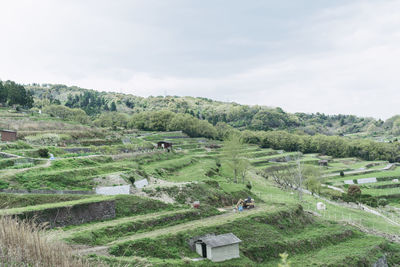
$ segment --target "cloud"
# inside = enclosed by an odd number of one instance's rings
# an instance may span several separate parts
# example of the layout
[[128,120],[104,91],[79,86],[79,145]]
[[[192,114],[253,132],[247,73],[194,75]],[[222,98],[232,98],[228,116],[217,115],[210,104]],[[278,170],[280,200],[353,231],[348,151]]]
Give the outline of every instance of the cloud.
[[0,31],[6,41],[0,42],[0,79],[11,79],[21,82],[43,82],[62,83],[95,89],[125,92],[144,96],[169,94],[200,96],[249,104],[259,104],[281,107],[292,112],[302,111],[307,112],[344,113],[385,118],[398,113],[396,100],[400,95],[397,85],[400,81],[397,71],[400,66],[400,18],[396,12],[400,7],[400,1],[349,1],[322,2],[305,6],[288,1],[277,2],[259,1],[245,5],[240,1],[231,1],[228,9],[224,2],[206,1],[172,1],[167,4],[162,1],[56,1],[42,0],[26,1],[2,1],[0,7],[3,11],[0,20]]

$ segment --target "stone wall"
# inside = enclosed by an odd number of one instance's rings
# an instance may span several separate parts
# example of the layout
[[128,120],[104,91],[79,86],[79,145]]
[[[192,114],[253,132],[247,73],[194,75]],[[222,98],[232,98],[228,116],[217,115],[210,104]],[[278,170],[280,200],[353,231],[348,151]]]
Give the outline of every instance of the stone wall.
[[105,201],[88,203],[79,204],[72,206],[67,207],[63,207],[51,208],[43,210],[26,212],[21,214],[16,215],[21,219],[34,219],[38,223],[48,223],[50,228],[66,226],[71,225],[77,225],[93,221],[115,218],[115,203],[114,199],[109,201]]

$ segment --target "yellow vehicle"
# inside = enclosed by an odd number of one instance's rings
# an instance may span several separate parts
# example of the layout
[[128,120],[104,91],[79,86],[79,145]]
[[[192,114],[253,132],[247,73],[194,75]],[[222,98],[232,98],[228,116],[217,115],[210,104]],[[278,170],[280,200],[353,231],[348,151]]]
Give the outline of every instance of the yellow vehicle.
[[239,199],[239,200],[236,205],[236,209],[240,210],[239,211],[243,209],[250,209],[255,207],[255,203],[253,198],[249,197],[244,200],[243,199]]

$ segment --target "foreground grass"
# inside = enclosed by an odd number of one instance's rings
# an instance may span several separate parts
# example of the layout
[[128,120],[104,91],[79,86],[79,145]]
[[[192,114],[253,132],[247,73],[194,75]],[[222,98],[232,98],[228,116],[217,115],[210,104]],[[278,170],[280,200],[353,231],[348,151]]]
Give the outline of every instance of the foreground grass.
[[71,267],[75,266],[79,267],[90,266],[106,266],[99,262],[91,262],[74,256],[73,250],[63,243],[51,241],[42,235],[42,228],[28,222],[24,222],[13,219],[9,217],[0,217],[0,266],[54,266]]

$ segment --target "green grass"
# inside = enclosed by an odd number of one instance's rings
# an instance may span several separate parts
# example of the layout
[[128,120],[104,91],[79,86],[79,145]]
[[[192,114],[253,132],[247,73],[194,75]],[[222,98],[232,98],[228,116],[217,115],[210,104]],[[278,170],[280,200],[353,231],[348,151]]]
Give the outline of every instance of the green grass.
[[38,211],[55,208],[65,207],[69,207],[81,204],[84,204],[105,201],[114,199],[114,197],[106,196],[100,196],[96,195],[96,196],[70,201],[51,203],[29,206],[15,208],[5,209],[0,210],[0,215],[4,215],[21,214],[26,213],[24,212]]
[[[372,236],[360,235],[356,238],[353,238],[341,243],[325,247],[319,250],[301,254],[295,254],[290,256],[289,259],[291,266],[372,266],[378,259],[384,255],[385,251],[383,248],[388,244],[381,238]],[[393,256],[388,257],[391,263],[395,263],[397,256],[393,254]],[[277,266],[279,261],[274,261],[266,266]],[[389,253],[398,253],[398,248],[396,247],[393,251],[389,251]]]
[[147,198],[140,197],[133,195],[119,195],[115,196],[116,206],[116,218],[134,215],[145,214],[154,212],[158,211],[173,210],[179,207],[156,200]]
[[233,191],[233,190],[228,193],[222,189],[216,181],[210,180],[203,183],[187,184],[180,187],[176,186],[168,187],[164,187],[152,189],[145,189],[149,196],[161,196],[162,194],[166,194],[175,199],[177,203],[183,204],[187,203],[191,203],[195,201],[200,201],[200,203],[210,205],[217,207],[222,206],[231,206],[237,203],[238,199],[242,198],[246,198],[248,196],[254,196],[248,190],[244,190],[243,187],[237,187],[243,190],[237,191]]

